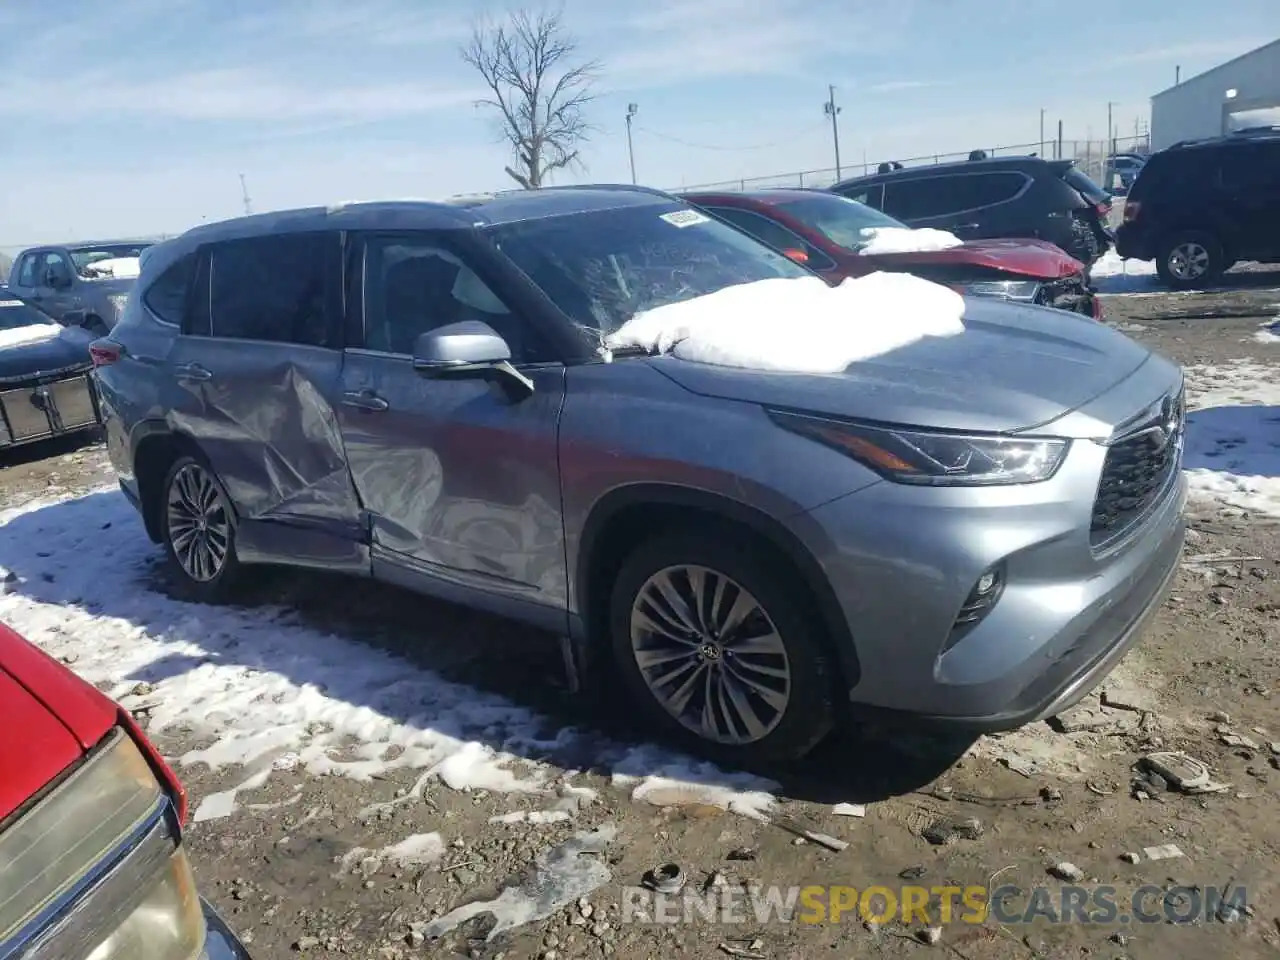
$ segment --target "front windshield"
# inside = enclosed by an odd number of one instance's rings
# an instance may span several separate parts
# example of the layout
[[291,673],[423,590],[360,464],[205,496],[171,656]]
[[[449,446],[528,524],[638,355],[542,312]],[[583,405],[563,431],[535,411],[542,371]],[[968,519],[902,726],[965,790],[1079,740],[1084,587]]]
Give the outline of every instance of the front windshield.
[[150,244],[105,244],[70,249],[69,253],[78,274],[85,275],[86,269],[96,262],[122,258],[138,258],[141,254]]
[[492,235],[499,249],[575,323],[602,339],[640,312],[708,294],[726,287],[765,279],[813,276],[809,271],[740,232],[688,208],[671,204],[639,206],[530,220],[493,228]]
[[865,204],[834,194],[815,194],[810,197],[780,202],[776,206],[821,233],[830,241],[846,249],[857,251],[869,243],[877,230],[885,228],[909,229],[901,222]]
[[6,298],[0,292],[0,330],[11,330],[34,325],[55,323],[54,319],[20,300]]

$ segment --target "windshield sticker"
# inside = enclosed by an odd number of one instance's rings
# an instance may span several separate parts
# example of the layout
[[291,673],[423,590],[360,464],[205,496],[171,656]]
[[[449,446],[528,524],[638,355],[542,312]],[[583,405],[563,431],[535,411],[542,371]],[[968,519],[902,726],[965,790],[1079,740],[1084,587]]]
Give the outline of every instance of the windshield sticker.
[[660,215],[661,219],[674,226],[681,228],[709,222],[710,218],[703,214],[693,210],[679,210]]
[[21,307],[26,305],[21,300],[0,300],[0,307]]

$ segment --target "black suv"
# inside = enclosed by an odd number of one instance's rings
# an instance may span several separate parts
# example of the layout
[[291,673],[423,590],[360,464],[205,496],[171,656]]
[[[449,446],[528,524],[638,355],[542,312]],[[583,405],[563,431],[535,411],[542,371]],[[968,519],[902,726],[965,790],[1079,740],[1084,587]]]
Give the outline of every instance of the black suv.
[[1164,283],[1179,290],[1207,286],[1238,261],[1280,262],[1280,129],[1178,143],[1151,156],[1132,186],[1117,237],[1117,251],[1122,257],[1154,261]]
[[1112,239],[1105,223],[1111,207],[1111,196],[1069,160],[1051,161],[1029,156],[994,158],[901,169],[843,181],[830,188],[835,192],[877,208],[912,227],[926,227],[947,230],[965,240],[983,238],[1039,238],[1053,243],[1088,267],[1109,248]]

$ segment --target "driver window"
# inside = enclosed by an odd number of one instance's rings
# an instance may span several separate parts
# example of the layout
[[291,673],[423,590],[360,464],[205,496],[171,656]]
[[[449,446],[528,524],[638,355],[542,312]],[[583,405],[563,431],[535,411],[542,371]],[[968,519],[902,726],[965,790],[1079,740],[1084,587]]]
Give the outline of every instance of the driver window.
[[365,272],[365,349],[394,354],[411,355],[418,336],[450,324],[468,321],[485,322],[507,341],[514,363],[540,360],[530,348],[534,332],[507,307],[491,288],[454,253],[435,243],[402,238],[374,239],[368,242]]

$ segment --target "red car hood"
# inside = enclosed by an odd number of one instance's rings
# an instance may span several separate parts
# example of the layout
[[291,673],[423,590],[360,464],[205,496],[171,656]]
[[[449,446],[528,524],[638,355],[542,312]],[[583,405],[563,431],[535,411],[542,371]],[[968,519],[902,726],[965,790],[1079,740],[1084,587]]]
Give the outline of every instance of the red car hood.
[[0,702],[3,706],[5,733],[0,736],[0,821],[12,813],[77,760],[118,722],[115,705],[96,689],[0,623]]
[[874,263],[898,267],[920,264],[959,264],[979,266],[1040,279],[1056,279],[1083,272],[1083,265],[1056,246],[1045,241],[1030,239],[986,239],[966,242],[959,246],[936,251],[870,255],[863,258]]

